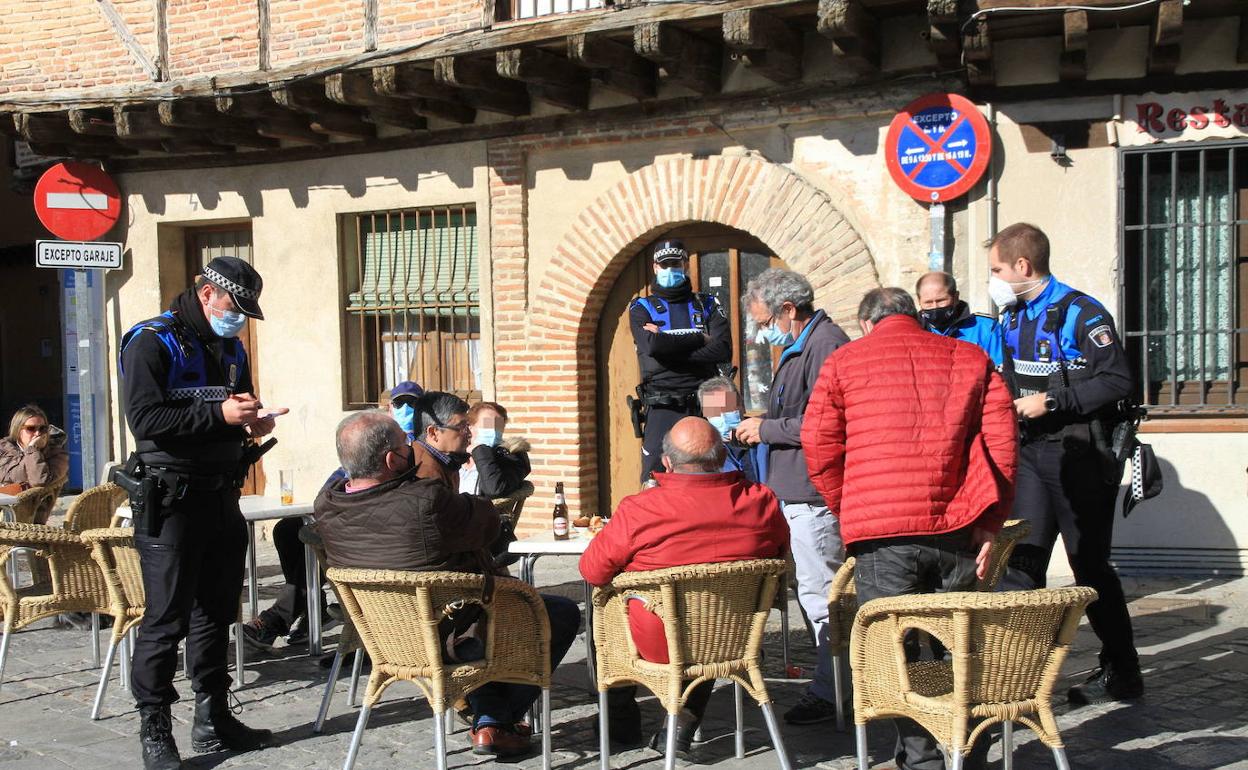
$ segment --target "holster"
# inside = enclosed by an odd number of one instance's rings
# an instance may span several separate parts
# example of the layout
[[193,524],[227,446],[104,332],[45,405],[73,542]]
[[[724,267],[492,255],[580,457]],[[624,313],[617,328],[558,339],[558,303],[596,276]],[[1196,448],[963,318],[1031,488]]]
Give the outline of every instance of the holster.
[[162,524],[162,511],[185,492],[185,488],[176,483],[170,484],[163,475],[150,472],[136,453],[132,453],[124,467],[113,470],[113,481],[125,491],[129,497],[134,529],[152,537],[158,537]]
[[[626,397],[626,401],[630,414],[630,418],[634,432],[636,438],[644,438],[645,407],[640,398],[635,398],[631,395]],[[637,389],[640,397],[641,389],[639,385]]]
[[233,482],[236,489],[242,489],[252,466],[268,451],[277,443],[276,437],[271,437],[261,444],[251,444],[245,449],[236,469]]

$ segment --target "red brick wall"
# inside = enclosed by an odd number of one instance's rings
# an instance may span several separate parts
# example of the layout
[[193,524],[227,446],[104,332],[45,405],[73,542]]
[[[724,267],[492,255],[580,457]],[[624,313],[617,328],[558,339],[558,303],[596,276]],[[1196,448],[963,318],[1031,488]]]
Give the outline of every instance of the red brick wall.
[[167,9],[170,78],[174,79],[257,69],[259,56],[258,7],[256,0],[170,0]]

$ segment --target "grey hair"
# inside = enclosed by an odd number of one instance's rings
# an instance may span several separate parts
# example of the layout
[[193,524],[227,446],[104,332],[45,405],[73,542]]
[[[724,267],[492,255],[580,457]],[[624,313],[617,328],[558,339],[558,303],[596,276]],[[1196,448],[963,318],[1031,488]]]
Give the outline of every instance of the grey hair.
[[950,273],[942,271],[932,271],[921,276],[916,283],[915,288],[915,297],[920,293],[921,287],[924,283],[934,280],[940,280],[948,294],[953,294],[957,293],[957,285],[955,277]]
[[747,314],[751,305],[757,303],[764,305],[771,314],[778,314],[785,302],[792,303],[801,313],[814,313],[814,290],[808,280],[796,272],[779,268],[768,268],[749,282],[742,298],[742,305]]
[[717,392],[730,392],[740,395],[735,383],[731,379],[721,376],[716,376],[705,381],[698,387],[697,394],[697,398],[700,405],[702,404],[706,395]]
[[904,315],[917,319],[918,313],[914,300],[905,290],[897,287],[883,287],[871,290],[863,298],[859,305],[857,317],[860,322],[866,322],[877,323],[884,318],[894,315]]
[[466,401],[450,393],[434,391],[430,391],[425,393],[417,399],[416,410],[419,420],[418,433],[423,435],[430,426],[445,426],[456,414],[467,414],[470,408]]
[[662,443],[662,455],[668,459],[673,470],[692,468],[697,472],[710,473],[715,473],[722,470],[726,457],[726,447],[722,441],[714,441],[709,452],[701,454],[688,453],[677,446],[673,443],[670,430],[664,437]]
[[336,449],[340,463],[350,479],[373,479],[382,475],[386,453],[397,449],[406,443],[406,434],[394,419],[386,412],[379,410],[366,410],[349,415],[340,422],[336,430]]

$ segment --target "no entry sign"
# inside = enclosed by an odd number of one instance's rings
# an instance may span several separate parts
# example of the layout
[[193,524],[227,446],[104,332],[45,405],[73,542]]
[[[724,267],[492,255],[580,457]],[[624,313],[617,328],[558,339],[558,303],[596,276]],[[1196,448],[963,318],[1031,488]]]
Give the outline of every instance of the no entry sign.
[[41,223],[56,236],[71,241],[88,241],[96,239],[111,229],[120,215],[121,205],[119,189],[106,173],[97,167],[80,162],[68,161],[51,166],[39,179],[34,192],[35,209]]
[[892,120],[885,142],[885,155],[890,175],[903,190],[916,199],[929,202],[945,202],[965,194],[981,177],[989,162],[992,142],[987,121],[969,100],[955,94],[932,94],[919,98],[908,105]]

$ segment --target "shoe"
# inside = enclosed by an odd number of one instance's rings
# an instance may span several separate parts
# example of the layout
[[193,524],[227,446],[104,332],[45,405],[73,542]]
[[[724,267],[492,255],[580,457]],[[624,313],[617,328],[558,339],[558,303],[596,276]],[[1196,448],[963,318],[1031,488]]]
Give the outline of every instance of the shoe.
[[241,629],[244,641],[248,646],[261,651],[272,651],[277,638],[282,634],[264,622],[262,618],[257,617],[242,625]]
[[[630,690],[623,689],[624,695],[617,695],[623,688],[613,688],[608,690],[609,706],[608,716],[610,745],[613,751],[621,751],[638,747],[644,744],[645,738],[642,732],[640,710]],[[600,734],[599,720],[595,716],[592,727],[596,744]]]
[[1143,695],[1144,689],[1142,678],[1138,665],[1132,666],[1116,666],[1112,664],[1103,664],[1094,670],[1084,683],[1070,688],[1067,693],[1068,703],[1072,706],[1082,706],[1097,703],[1138,699]]
[[474,754],[502,757],[517,757],[530,753],[532,749],[531,740],[502,725],[492,724],[471,729],[469,732]]
[[345,612],[339,603],[331,603],[326,605],[322,614],[323,616],[327,616],[335,620],[340,622],[345,619]]
[[172,723],[169,705],[140,707],[141,724],[140,737],[144,770],[179,770],[182,766],[182,761],[172,734]]
[[[677,732],[675,756],[680,759],[688,761],[691,757],[693,737],[699,726],[699,722],[689,721],[679,725]],[[649,748],[662,754],[666,754],[667,729],[665,725],[651,737],[648,743]]]
[[787,711],[783,716],[785,722],[796,725],[807,725],[836,720],[836,707],[834,703],[823,699],[806,691],[795,706]]
[[[221,750],[240,751],[252,751],[275,745],[271,730],[249,728],[237,719],[229,701],[233,694],[226,691],[218,693],[195,693],[194,719],[191,732],[193,749],[198,752],[208,752]],[[236,709],[241,712],[241,704]]]

